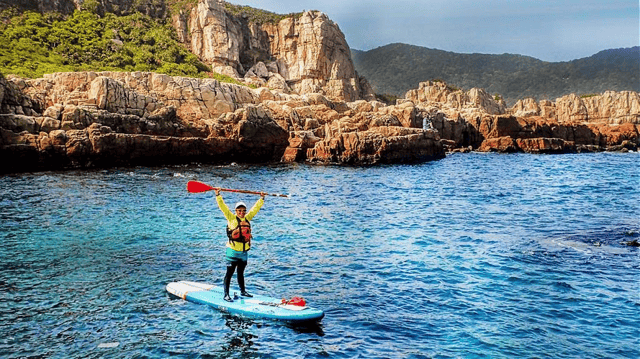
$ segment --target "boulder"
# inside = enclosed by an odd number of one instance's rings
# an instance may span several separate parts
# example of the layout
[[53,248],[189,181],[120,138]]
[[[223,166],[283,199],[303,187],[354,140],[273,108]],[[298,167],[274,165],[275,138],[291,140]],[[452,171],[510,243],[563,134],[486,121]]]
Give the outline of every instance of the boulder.
[[517,146],[524,152],[529,153],[556,153],[575,152],[576,148],[575,143],[570,141],[565,141],[561,139],[557,138],[518,138],[516,141]]
[[426,81],[428,82],[421,82],[418,89],[409,91],[405,94],[405,98],[423,107],[431,105],[436,105],[440,108],[446,111],[466,109],[467,110],[475,110],[472,112],[480,112],[492,115],[499,115],[507,113],[503,100],[497,100],[490,95],[483,89],[474,88],[466,92],[442,82]]
[[336,136],[326,138],[316,143],[314,147],[307,150],[306,157],[307,162],[328,164],[333,163],[358,164],[399,163],[420,162],[444,157],[444,150],[435,133],[424,131],[420,129],[411,129],[403,127],[375,127],[364,132],[356,131],[340,133]]
[[499,137],[491,138],[484,140],[480,146],[477,150],[480,152],[496,152],[511,153],[516,152],[520,149],[513,138],[509,136]]

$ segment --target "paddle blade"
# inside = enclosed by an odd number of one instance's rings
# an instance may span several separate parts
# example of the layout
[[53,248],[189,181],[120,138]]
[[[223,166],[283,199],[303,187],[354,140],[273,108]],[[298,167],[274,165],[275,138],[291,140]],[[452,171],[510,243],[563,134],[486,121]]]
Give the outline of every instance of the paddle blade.
[[187,188],[188,192],[193,193],[199,193],[216,189],[204,183],[196,181],[189,181],[187,184]]

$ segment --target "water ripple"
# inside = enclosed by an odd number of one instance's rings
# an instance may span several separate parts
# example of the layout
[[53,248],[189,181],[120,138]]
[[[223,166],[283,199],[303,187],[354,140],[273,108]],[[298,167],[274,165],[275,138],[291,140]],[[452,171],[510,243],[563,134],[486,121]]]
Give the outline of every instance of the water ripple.
[[[452,155],[440,161],[419,165],[360,168],[295,166],[191,166],[38,173],[0,177],[0,240],[0,357],[47,357],[324,358],[456,358],[460,357],[533,358],[599,357],[624,358],[640,356],[637,345],[639,323],[638,248],[624,244],[640,237],[637,154],[604,153],[554,156],[478,154]],[[256,235],[246,278],[253,291],[277,297],[303,296],[313,305],[324,309],[327,315],[320,324],[301,326],[230,316],[205,306],[169,297],[163,289],[167,282],[183,279],[221,284],[224,269],[224,225],[211,194],[187,194],[184,187],[189,178],[217,185],[292,194],[292,199],[269,198],[254,223]],[[255,197],[224,194],[227,201],[255,201]]]

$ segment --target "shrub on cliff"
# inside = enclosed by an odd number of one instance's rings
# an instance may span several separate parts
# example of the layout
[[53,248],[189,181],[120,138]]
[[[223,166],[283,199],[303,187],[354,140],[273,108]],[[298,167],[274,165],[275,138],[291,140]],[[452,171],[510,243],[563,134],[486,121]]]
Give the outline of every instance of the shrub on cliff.
[[174,27],[162,20],[158,20],[139,13],[121,17],[108,13],[101,17],[90,11],[77,11],[65,18],[61,14],[52,13],[42,14],[28,11],[18,15],[15,11],[4,11],[0,17],[0,72],[4,74],[14,74],[27,77],[41,77],[44,73],[87,70],[98,71],[104,70],[121,71],[149,71],[180,76],[203,77],[211,70],[178,42]]
[[248,6],[237,5],[226,2],[225,4],[225,8],[228,13],[235,16],[246,16],[249,22],[261,24],[264,23],[277,23],[286,18],[298,18],[302,16],[303,12],[286,14],[278,14],[270,12],[265,10],[253,8]]
[[[193,8],[197,7],[198,0],[163,0],[169,9],[171,14],[189,13]],[[141,2],[144,0],[136,0]]]
[[375,94],[376,100],[377,100],[384,103],[388,105],[394,105],[396,104],[396,100],[400,98],[399,97],[395,95],[389,94]]

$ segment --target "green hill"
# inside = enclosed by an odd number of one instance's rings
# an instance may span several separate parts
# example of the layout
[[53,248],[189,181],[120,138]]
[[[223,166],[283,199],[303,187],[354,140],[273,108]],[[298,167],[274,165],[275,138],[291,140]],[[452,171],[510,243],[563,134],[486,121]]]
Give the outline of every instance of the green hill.
[[530,97],[553,100],[558,97],[571,93],[584,94],[599,93],[609,90],[621,91],[626,90],[640,91],[640,47],[606,50],[589,57],[567,62],[545,62],[531,57],[511,54],[494,55],[484,54],[462,54],[404,44],[395,43],[367,51],[351,50],[356,69],[359,74],[367,78],[377,93],[403,96],[407,90],[418,87],[419,82],[435,79],[440,79],[450,84],[466,89],[476,87],[483,88],[489,92],[501,94],[510,105],[519,99]]
[[[65,4],[48,4],[62,11],[38,12],[39,5],[34,2],[20,1],[7,8],[0,0],[0,32],[0,75],[17,75],[30,78],[40,77],[47,73],[75,71],[148,71],[177,76],[200,77],[211,77],[221,81],[242,84],[234,78],[210,71],[210,67],[200,61],[197,56],[189,51],[186,45],[180,42],[170,17],[164,15],[188,10],[197,4],[197,0],[165,0],[157,3],[157,10],[152,3],[136,1],[123,2],[119,14],[111,12],[113,4],[86,0],[82,5],[83,10],[74,10],[74,6],[61,6]],[[226,11],[232,15],[255,23],[276,22],[286,17],[300,17],[301,13],[281,15],[258,9],[225,3]]]
[[202,63],[179,42],[174,28],[164,21],[155,19],[139,13],[119,17],[109,12],[102,17],[89,11],[76,11],[67,16],[57,13],[42,14],[30,11],[20,13],[8,10],[0,13],[0,74],[15,74],[27,77],[38,77],[51,72],[94,70],[135,71],[153,71],[172,75],[193,76],[204,76],[209,69]]

